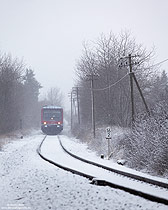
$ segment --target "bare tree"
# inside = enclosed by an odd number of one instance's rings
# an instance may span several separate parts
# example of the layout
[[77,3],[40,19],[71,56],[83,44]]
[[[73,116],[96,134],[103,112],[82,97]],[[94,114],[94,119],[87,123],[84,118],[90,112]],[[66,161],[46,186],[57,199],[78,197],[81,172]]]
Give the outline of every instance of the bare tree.
[[0,128],[1,132],[4,132],[13,130],[19,127],[19,116],[22,115],[20,107],[20,103],[22,103],[20,100],[20,95],[23,78],[22,79],[22,74],[24,70],[24,66],[23,63],[18,61],[18,59],[12,60],[12,56],[3,54],[0,58],[0,96],[1,100],[0,105],[0,118],[3,119],[0,123]]
[[[35,78],[32,70],[25,70],[25,66],[22,61],[20,61],[17,59],[13,59],[11,55],[0,54],[0,100],[0,119],[4,119],[0,121],[0,133],[9,132],[21,128],[24,123],[24,124],[24,128],[28,128],[28,124],[25,124],[24,122],[30,121],[29,126],[34,126],[34,122],[36,121],[38,102],[38,97],[40,85]],[[29,118],[30,114],[32,116],[30,120]]]
[[[128,32],[122,32],[117,36],[111,33],[107,36],[102,34],[100,38],[94,42],[90,44],[84,45],[83,55],[79,60],[77,64],[76,71],[79,78],[80,85],[84,87],[86,82],[86,76],[92,72],[96,73],[98,77],[95,81],[95,89],[96,113],[97,123],[102,123],[119,125],[126,126],[130,123],[130,92],[129,77],[124,77],[129,73],[128,58],[127,58],[129,54],[138,55],[137,58],[138,61],[134,60],[136,64],[135,66],[132,66],[135,73],[143,90],[149,86],[148,80],[151,74],[151,70],[148,66],[152,53],[148,53],[146,49],[140,44],[138,45]],[[137,89],[135,92],[135,96],[137,111],[141,109],[141,103],[139,97]],[[88,105],[85,101],[81,109],[89,113]],[[124,56],[126,60],[122,60],[125,64],[123,68],[119,68],[119,63]],[[85,88],[85,99],[87,93],[89,99],[89,91]],[[115,83],[120,80],[121,80],[122,78],[122,82]],[[90,88],[88,84],[87,85],[88,89]],[[141,67],[143,69],[140,71]]]
[[51,87],[53,88],[50,88],[45,97],[42,103],[44,105],[53,105],[62,107],[63,105],[63,95],[59,88],[55,87]]
[[23,98],[24,106],[24,114],[22,118],[24,125],[24,127],[34,127],[39,125],[39,118],[38,101],[39,91],[42,87],[38,81],[36,80],[34,72],[32,69],[26,69],[26,72],[24,76],[23,90],[24,92]]

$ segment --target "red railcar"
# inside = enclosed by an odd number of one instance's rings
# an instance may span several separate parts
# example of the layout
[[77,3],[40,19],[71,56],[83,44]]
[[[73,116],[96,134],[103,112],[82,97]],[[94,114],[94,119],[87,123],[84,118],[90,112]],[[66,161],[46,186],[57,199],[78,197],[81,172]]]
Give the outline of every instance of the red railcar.
[[51,106],[44,106],[41,110],[41,130],[46,134],[59,134],[63,129],[63,109],[61,107]]

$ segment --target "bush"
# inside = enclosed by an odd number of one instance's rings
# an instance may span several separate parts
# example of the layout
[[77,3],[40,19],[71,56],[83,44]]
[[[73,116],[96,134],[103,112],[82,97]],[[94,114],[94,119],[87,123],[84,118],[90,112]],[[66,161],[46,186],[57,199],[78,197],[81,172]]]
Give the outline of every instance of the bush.
[[[100,127],[100,126],[96,128],[96,138],[93,138],[93,133],[91,129],[87,128],[80,129],[80,130],[77,136],[81,141],[86,143],[88,144],[88,148],[96,152],[99,157],[100,157],[103,153],[106,158],[108,154],[108,142],[106,138],[106,126]],[[121,159],[123,158],[123,154],[124,148],[122,143],[123,143],[125,136],[125,135],[128,131],[127,130],[117,126],[113,126],[112,128],[111,126],[112,132],[112,138],[110,141],[110,150],[111,156],[114,160]]]
[[146,114],[142,114],[138,116],[134,124],[132,131],[126,137],[123,143],[125,146],[125,151],[124,155],[130,167],[136,168],[141,170],[146,168],[148,171],[158,175],[162,175],[168,171],[168,117],[167,112],[168,114],[168,108],[167,104],[162,102],[162,103],[158,104],[152,112],[151,116],[147,116]]

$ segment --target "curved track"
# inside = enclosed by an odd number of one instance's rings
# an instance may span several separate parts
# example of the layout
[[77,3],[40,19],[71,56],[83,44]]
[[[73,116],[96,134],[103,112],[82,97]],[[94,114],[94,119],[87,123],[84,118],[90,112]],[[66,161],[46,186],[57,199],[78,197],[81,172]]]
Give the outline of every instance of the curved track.
[[61,136],[45,136],[37,150],[38,154],[45,160],[54,165],[63,169],[87,178],[91,180],[93,184],[106,185],[111,187],[120,189],[128,192],[145,198],[150,200],[168,205],[168,184],[163,182],[147,178],[126,172],[117,170],[82,158],[68,151],[63,144],[61,140]]

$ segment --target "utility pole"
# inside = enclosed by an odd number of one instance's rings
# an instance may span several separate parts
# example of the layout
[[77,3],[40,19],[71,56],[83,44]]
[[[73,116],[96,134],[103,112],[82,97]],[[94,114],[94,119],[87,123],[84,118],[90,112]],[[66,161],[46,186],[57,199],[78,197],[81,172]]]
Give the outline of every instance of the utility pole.
[[71,91],[71,131],[72,133],[73,125],[73,91]]
[[94,76],[92,72],[91,77],[91,94],[92,108],[92,124],[93,136],[95,139],[95,106],[94,93],[94,89],[93,91],[94,87]]
[[132,65],[136,65],[140,63],[138,62],[134,62],[133,64],[132,59],[132,57],[137,57],[139,55],[133,55],[133,56],[130,54],[129,53],[128,57],[121,58],[120,60],[123,59],[128,59],[128,65],[127,62],[123,66],[122,62],[119,66],[120,67],[124,66],[125,67],[129,66],[130,83],[131,95],[131,104],[132,120],[133,123],[134,119],[135,112],[134,105],[134,96],[133,91],[134,89],[133,84],[133,80],[134,80],[139,92],[143,102],[145,106],[146,110],[150,116],[150,112],[147,105],[144,97],[138,82],[134,73],[132,70]]
[[130,53],[129,55],[124,57],[120,58],[120,61],[124,59],[124,60],[128,60],[128,62],[126,61],[123,65],[123,62],[120,62],[122,63],[118,66],[121,67],[129,67],[130,82],[130,86],[131,102],[131,113],[132,123],[134,120],[135,111],[134,104],[134,92],[133,94],[134,90],[133,83],[132,66],[133,65],[132,61],[132,57],[136,57],[136,55],[132,56]]
[[93,73],[93,72],[90,74],[85,76],[89,77],[88,78],[87,80],[91,81],[91,119],[92,129],[94,139],[96,135],[95,126],[95,103],[94,88],[94,82],[95,78],[94,77],[99,75]]
[[76,124],[77,122],[79,126],[80,124],[80,114],[79,99],[79,87],[73,87],[71,93],[70,97],[71,99],[71,132],[73,128],[73,124],[75,123]]
[[78,119],[78,123],[80,126],[80,110],[79,97],[79,87],[76,87],[76,93],[77,101],[77,105]]
[[134,73],[132,73],[133,78],[136,84],[141,97],[145,106],[147,112],[150,116],[150,112],[144,97],[138,82]]
[[133,87],[133,82],[132,67],[131,55],[130,53],[128,57],[129,59],[129,66],[130,72],[129,70],[130,76],[130,83],[131,97],[131,104],[132,118],[132,123],[134,120],[134,116],[135,112],[134,107],[134,102]]

